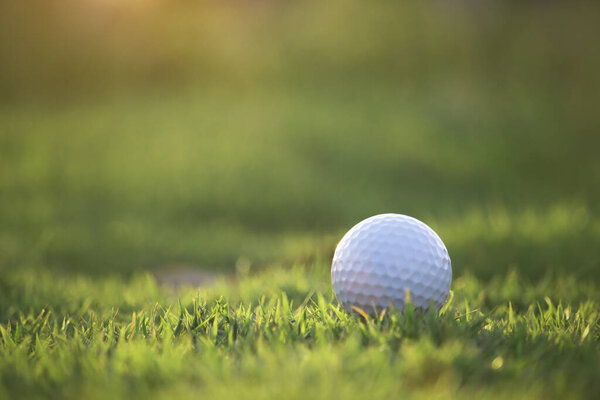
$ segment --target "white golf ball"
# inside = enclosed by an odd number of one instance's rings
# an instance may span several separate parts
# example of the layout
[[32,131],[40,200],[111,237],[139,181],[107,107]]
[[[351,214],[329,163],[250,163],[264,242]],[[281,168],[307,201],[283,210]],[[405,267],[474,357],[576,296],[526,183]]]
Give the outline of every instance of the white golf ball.
[[366,219],[356,225],[346,233],[337,246],[333,259],[331,272],[333,288],[337,299],[348,312],[355,306],[369,313],[386,308],[392,305],[403,311],[409,295],[414,308],[428,309],[432,303],[438,311],[442,306],[448,297],[452,276],[451,262],[445,245],[436,233],[428,226],[415,218],[398,214],[381,214]]

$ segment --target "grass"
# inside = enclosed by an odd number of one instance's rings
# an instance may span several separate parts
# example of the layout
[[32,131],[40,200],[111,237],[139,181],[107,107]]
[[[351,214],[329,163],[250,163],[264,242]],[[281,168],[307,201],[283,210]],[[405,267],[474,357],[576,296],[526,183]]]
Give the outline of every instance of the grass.
[[297,266],[290,270],[268,269],[252,277],[239,277],[210,288],[173,293],[157,287],[150,276],[138,276],[125,283],[116,279],[92,280],[84,277],[58,276],[52,281],[26,270],[2,284],[13,289],[4,293],[0,372],[4,397],[45,398],[112,397],[133,398],[208,395],[216,398],[315,397],[354,398],[391,396],[468,398],[593,398],[599,389],[600,292],[568,279],[550,278],[534,285],[513,272],[503,280],[486,284],[469,275],[455,279],[452,299],[439,313],[420,314],[409,307],[403,315],[392,310],[373,318],[346,314],[336,302],[326,279],[326,265],[309,268]]
[[[459,132],[447,132],[447,122],[431,119],[424,109],[428,97],[408,99],[391,88],[379,90],[386,106],[367,102],[345,103],[336,94],[328,95],[308,90],[290,98],[284,89],[262,92],[253,99],[216,92],[171,96],[167,103],[153,98],[98,101],[92,105],[56,108],[46,111],[33,106],[5,109],[1,116],[4,123],[0,209],[1,265],[37,263],[57,269],[72,269],[89,273],[130,272],[159,267],[174,261],[231,271],[240,255],[255,263],[292,262],[317,257],[328,259],[337,240],[351,225],[370,215],[391,211],[413,215],[432,225],[449,244],[457,268],[465,267],[487,275],[509,264],[535,260],[527,269],[541,277],[546,267],[565,270],[574,261],[584,273],[598,267],[598,236],[597,201],[600,181],[595,152],[574,150],[569,147],[594,148],[596,142],[575,131],[569,136],[553,136],[550,147],[545,123],[521,120],[523,127],[515,137],[504,133],[495,113],[483,124],[469,127],[467,114],[454,122],[465,128]],[[486,101],[499,93],[474,94],[473,102]],[[560,122],[567,129],[576,117],[574,113]],[[379,128],[376,132],[369,125],[375,119]],[[550,101],[540,96],[540,108]],[[540,154],[539,145],[549,147]],[[520,167],[526,161],[532,165]]]
[[[369,3],[300,2],[283,5],[193,5],[188,2],[102,2],[101,6],[68,0],[25,5],[0,4],[0,197],[0,398],[312,398],[595,399],[600,391],[600,189],[598,94],[599,52],[590,39],[598,37],[598,6],[571,4]],[[375,318],[342,312],[332,292],[328,269],[337,240],[357,221],[382,212],[406,213],[427,222],[446,243],[453,263],[452,296],[440,313],[389,310]],[[182,265],[209,270],[220,277],[213,286],[175,289],[159,286],[152,272]]]

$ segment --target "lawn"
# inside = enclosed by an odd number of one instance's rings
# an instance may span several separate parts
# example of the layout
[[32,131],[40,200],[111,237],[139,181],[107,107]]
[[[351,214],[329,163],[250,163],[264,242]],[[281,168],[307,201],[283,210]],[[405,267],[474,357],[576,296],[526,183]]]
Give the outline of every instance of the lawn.
[[469,274],[455,278],[451,300],[440,312],[419,313],[410,308],[403,314],[391,311],[374,318],[346,314],[336,302],[327,280],[326,264],[310,267],[272,268],[248,277],[232,277],[206,289],[183,289],[175,293],[157,287],[151,275],[140,275],[124,283],[118,279],[96,279],[50,274],[24,270],[2,279],[3,298],[1,304],[5,321],[0,328],[2,340],[0,369],[3,398],[162,398],[208,396],[215,398],[375,398],[393,396],[416,398],[594,398],[600,389],[598,343],[600,332],[599,293],[594,285],[582,284],[571,278],[547,278],[534,285],[514,271],[487,284]]
[[[283,6],[192,6],[183,2],[131,14],[115,5],[111,29],[104,35],[102,20],[86,21],[85,6],[72,4],[67,19],[59,5],[32,14],[16,5],[0,7],[0,29],[17,35],[23,46],[0,34],[0,91],[0,289],[0,398],[250,398],[374,398],[593,399],[600,393],[600,121],[597,114],[600,55],[588,38],[599,37],[596,7],[549,5],[397,5],[380,1],[369,7],[354,1],[341,8],[325,1]],[[449,302],[438,312],[386,310],[375,317],[344,313],[333,295],[328,268],[337,242],[356,222],[383,211],[409,214],[429,224],[445,242],[452,260],[453,278]],[[158,276],[183,267],[212,275],[216,280],[199,287],[161,285]],[[30,17],[39,23],[17,23]]]

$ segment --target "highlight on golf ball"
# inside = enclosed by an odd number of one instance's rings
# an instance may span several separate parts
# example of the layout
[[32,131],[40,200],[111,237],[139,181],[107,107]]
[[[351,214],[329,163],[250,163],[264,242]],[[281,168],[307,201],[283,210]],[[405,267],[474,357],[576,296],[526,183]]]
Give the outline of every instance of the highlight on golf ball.
[[438,310],[442,307],[448,297],[452,276],[451,262],[447,249],[438,235],[426,224],[412,217],[392,213],[373,216],[362,221],[349,230],[340,241],[335,251],[332,264],[331,273],[333,287],[336,297],[343,307],[348,311],[355,307],[370,313],[393,305],[403,312],[409,296],[415,308],[424,310],[429,309],[432,304]]

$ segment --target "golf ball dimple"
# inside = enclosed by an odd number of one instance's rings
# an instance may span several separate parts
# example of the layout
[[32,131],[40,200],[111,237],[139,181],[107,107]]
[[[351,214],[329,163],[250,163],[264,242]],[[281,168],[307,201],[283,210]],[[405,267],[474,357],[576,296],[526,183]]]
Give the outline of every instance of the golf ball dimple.
[[408,291],[411,303],[417,308],[425,310],[432,304],[438,311],[442,306],[448,297],[452,276],[451,262],[446,247],[439,237],[429,226],[414,218],[399,214],[381,214],[366,219],[356,225],[347,232],[337,246],[333,259],[331,273],[333,288],[338,301],[348,312],[354,306],[368,312],[394,306],[400,310],[404,310]]

